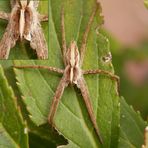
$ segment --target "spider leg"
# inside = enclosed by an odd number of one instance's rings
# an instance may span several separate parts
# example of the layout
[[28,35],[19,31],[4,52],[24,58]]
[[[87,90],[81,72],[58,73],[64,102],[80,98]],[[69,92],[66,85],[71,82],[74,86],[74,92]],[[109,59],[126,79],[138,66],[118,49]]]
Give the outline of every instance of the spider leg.
[[64,91],[65,87],[67,87],[68,83],[66,78],[67,77],[63,76],[59,83],[53,98],[50,110],[48,117],[48,120],[49,124],[53,125],[53,119],[59,104],[59,102],[61,98]]
[[101,74],[106,75],[113,80],[115,80],[117,82],[117,86],[118,92],[119,94],[120,82],[120,78],[116,75],[115,75],[112,73],[111,72],[99,69],[95,70],[87,70],[83,71],[83,74]]
[[38,65],[29,65],[25,66],[13,66],[14,68],[23,69],[27,69],[25,68],[29,69],[27,68],[32,69],[46,69],[50,71],[55,72],[62,74],[64,73],[64,70],[58,68],[46,66]]
[[[38,59],[48,59],[48,47],[44,33],[42,27],[41,27],[39,19],[35,20],[37,19],[33,18],[35,23],[34,22],[30,30],[30,36],[31,38],[29,39],[30,41],[30,45],[36,52]],[[25,37],[28,41],[28,36],[27,33]]]
[[[16,8],[14,8],[14,10],[11,14],[10,18],[8,22],[8,24],[4,33],[1,40],[0,41],[0,59],[8,59],[10,51],[11,48],[15,46],[16,42],[19,38],[19,23],[18,25],[19,16]],[[5,16],[6,19],[8,17],[6,16]],[[4,17],[4,15],[0,15],[2,16]]]
[[81,66],[83,64],[84,56],[85,54],[87,41],[89,32],[90,32],[91,26],[93,22],[93,21],[98,9],[100,8],[100,3],[97,1],[94,9],[93,10],[88,22],[87,27],[86,25],[86,29],[83,35],[82,39],[82,43],[80,49],[80,54],[81,58],[80,56],[81,62]]
[[35,0],[34,2],[33,0],[33,4],[36,9],[38,8],[40,1],[39,0]]
[[11,8],[13,8],[14,7],[17,2],[18,4],[18,0],[10,0]]
[[94,114],[93,108],[89,97],[89,92],[85,81],[83,77],[79,79],[77,83],[77,87],[81,90],[81,93],[83,97],[84,103],[85,101],[86,107],[87,109],[91,120],[93,124],[95,130],[98,136],[101,143],[103,143],[102,137],[101,137],[99,129],[97,125],[96,118]]
[[64,17],[64,9],[62,6],[61,15],[61,27],[62,41],[62,52],[64,64],[66,65],[65,57],[67,49],[66,45],[66,41],[65,30]]

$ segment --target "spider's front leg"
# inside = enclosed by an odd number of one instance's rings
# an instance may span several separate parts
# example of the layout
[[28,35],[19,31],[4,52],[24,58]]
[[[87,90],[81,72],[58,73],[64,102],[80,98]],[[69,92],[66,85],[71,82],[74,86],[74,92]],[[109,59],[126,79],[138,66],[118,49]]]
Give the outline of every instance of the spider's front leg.
[[98,11],[100,7],[100,4],[97,0],[94,8],[89,19],[88,24],[87,23],[86,29],[83,35],[82,40],[81,47],[80,48],[80,52],[81,66],[83,64],[84,56],[85,54],[87,41],[89,33],[91,29],[91,27],[92,25],[97,12]]
[[62,43],[62,52],[64,64],[66,65],[66,62],[65,58],[67,50],[66,41],[65,28],[64,14],[64,9],[62,6],[61,15],[61,29]]

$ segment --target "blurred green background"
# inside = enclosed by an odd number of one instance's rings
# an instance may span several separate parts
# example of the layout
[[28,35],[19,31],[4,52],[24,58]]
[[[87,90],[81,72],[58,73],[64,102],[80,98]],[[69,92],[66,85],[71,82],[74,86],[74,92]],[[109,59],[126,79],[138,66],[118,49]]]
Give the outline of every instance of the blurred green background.
[[145,7],[143,1],[135,0],[128,1],[128,0],[123,1],[121,0],[117,0],[105,1],[101,0],[103,12],[105,23],[101,32],[109,37],[110,42],[110,46],[112,53],[112,59],[116,74],[120,76],[121,80],[120,93],[126,100],[128,104],[133,106],[136,111],[140,111],[143,118],[147,121],[148,113],[148,11]]
[[147,120],[148,114],[148,40],[146,41],[145,41],[138,46],[134,48],[128,47],[124,47],[116,48],[119,50],[113,50],[113,47],[112,49],[113,63],[115,70],[116,74],[120,76],[121,83],[120,90],[121,96],[122,94],[125,98],[128,104],[133,106],[135,110],[140,111],[142,116],[145,120]]

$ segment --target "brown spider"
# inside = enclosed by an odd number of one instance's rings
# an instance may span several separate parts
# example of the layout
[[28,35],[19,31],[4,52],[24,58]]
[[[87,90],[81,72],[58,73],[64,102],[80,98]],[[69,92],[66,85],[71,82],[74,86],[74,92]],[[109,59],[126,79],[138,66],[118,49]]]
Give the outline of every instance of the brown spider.
[[37,12],[37,9],[39,4],[39,0],[11,0],[11,6],[12,8],[11,13],[0,12],[0,18],[8,21],[8,24],[5,32],[0,42],[0,59],[6,59],[9,57],[10,49],[14,47],[16,43],[16,41],[20,39],[21,42],[24,39],[28,41],[30,41],[30,45],[32,48],[32,49],[36,50],[37,56],[40,59],[47,59],[48,57],[48,47],[42,30],[40,22],[42,21],[46,21],[48,20],[48,16],[46,15],[42,15]]
[[49,123],[53,125],[53,119],[57,109],[58,105],[63,93],[65,88],[70,84],[75,85],[80,89],[82,95],[89,114],[91,120],[93,124],[94,128],[96,132],[99,137],[100,142],[103,143],[103,141],[100,134],[99,129],[96,122],[96,119],[89,96],[89,92],[85,81],[83,75],[88,74],[104,74],[111,78],[111,79],[116,80],[118,84],[119,82],[119,77],[107,71],[101,70],[100,69],[94,70],[82,70],[81,67],[83,62],[85,50],[86,50],[86,44],[89,32],[95,16],[97,11],[99,7],[99,3],[97,2],[95,7],[91,15],[85,31],[83,36],[82,43],[80,50],[80,54],[76,43],[77,42],[73,41],[71,42],[69,48],[66,47],[65,31],[64,22],[64,9],[62,9],[61,18],[62,41],[62,51],[65,68],[64,70],[62,69],[52,67],[37,65],[39,66],[15,66],[13,67],[20,68],[31,68],[36,69],[34,68],[41,69],[45,69],[59,73],[63,75],[58,85],[53,98],[48,118]]

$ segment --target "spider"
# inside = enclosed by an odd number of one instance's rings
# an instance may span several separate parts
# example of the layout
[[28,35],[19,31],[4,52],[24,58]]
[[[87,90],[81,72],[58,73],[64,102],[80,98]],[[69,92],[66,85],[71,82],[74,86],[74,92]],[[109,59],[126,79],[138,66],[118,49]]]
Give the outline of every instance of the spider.
[[8,21],[8,24],[5,32],[0,42],[0,59],[8,59],[10,51],[10,49],[14,47],[16,43],[16,41],[20,39],[20,41],[24,40],[24,39],[30,42],[30,47],[31,45],[32,49],[36,50],[37,55],[38,59],[47,59],[48,57],[48,48],[45,37],[42,30],[40,22],[43,21],[48,21],[48,16],[46,15],[42,15],[37,12],[37,9],[39,5],[39,0],[34,0],[36,1],[30,0],[11,0],[11,6],[12,8],[11,13],[0,12],[0,18]]
[[61,16],[61,22],[62,42],[62,52],[65,69],[61,69],[53,67],[44,66],[40,65],[32,66],[13,66],[16,68],[20,68],[47,69],[47,70],[59,73],[63,75],[58,85],[53,98],[48,118],[49,123],[52,125],[54,116],[58,107],[59,102],[63,94],[65,88],[69,85],[76,85],[80,90],[84,100],[86,107],[92,123],[94,127],[95,131],[98,136],[101,143],[103,143],[103,140],[100,134],[99,128],[98,128],[92,105],[90,100],[88,88],[87,86],[83,75],[90,74],[104,74],[111,78],[119,83],[119,77],[115,75],[110,72],[103,70],[99,69],[93,70],[82,70],[81,67],[83,63],[84,56],[86,48],[87,40],[94,18],[100,6],[101,5],[97,2],[94,9],[93,10],[90,17],[85,31],[83,35],[82,42],[80,49],[80,54],[77,45],[75,41],[71,41],[70,46],[67,48],[65,36],[64,16],[64,10],[62,7]]

